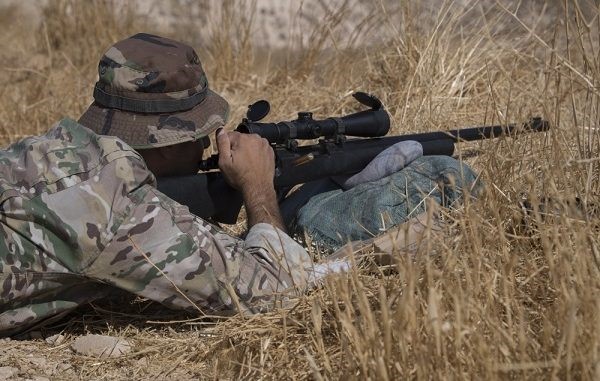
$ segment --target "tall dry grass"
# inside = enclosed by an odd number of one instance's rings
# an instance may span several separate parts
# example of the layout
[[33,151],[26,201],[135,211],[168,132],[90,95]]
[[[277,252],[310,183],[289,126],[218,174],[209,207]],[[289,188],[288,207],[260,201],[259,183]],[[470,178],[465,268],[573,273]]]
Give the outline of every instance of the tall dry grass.
[[[367,90],[380,96],[392,114],[394,133],[437,130],[472,125],[525,120],[537,114],[551,121],[551,133],[477,143],[478,157],[465,159],[480,173],[486,189],[480,198],[445,214],[445,231],[432,237],[428,246],[414,260],[398,257],[397,270],[368,268],[332,279],[297,303],[295,308],[252,317],[238,316],[222,322],[195,321],[176,315],[163,316],[160,325],[148,316],[149,306],[142,304],[138,313],[120,313],[122,306],[88,311],[85,319],[74,318],[63,332],[72,336],[85,329],[130,337],[137,344],[135,353],[117,361],[69,358],[79,377],[109,378],[188,377],[214,378],[417,379],[600,379],[600,244],[597,208],[600,201],[600,93],[600,11],[595,3],[584,1],[439,1],[432,7],[417,1],[375,3],[371,17],[355,21],[358,30],[384,29],[388,38],[373,45],[342,44],[339,29],[349,3],[329,12],[327,22],[306,31],[313,45],[270,52],[253,46],[250,34],[255,4],[228,0],[206,37],[193,34],[199,21],[177,7],[198,5],[187,1],[173,5],[182,15],[177,28],[163,32],[151,21],[134,16],[133,10],[112,2],[62,0],[49,3],[40,26],[29,28],[16,9],[1,10],[0,55],[0,137],[3,143],[43,131],[63,116],[78,117],[90,101],[97,59],[112,42],[138,31],[161,32],[193,42],[198,47],[213,87],[232,102],[232,127],[250,101],[264,97],[272,101],[272,119],[289,119],[299,110],[314,110],[319,116],[352,112],[351,91]],[[524,197],[533,201],[533,211],[525,215],[518,204]],[[550,208],[539,209],[536,202],[548,198],[555,200]],[[26,343],[44,348],[44,341]]]

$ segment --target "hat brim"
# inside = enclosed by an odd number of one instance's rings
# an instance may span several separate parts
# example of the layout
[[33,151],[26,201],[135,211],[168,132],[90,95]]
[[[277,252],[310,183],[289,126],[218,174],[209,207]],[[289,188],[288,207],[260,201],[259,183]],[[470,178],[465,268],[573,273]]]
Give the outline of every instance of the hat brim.
[[228,118],[229,108],[227,101],[213,91],[208,90],[205,99],[193,108],[184,111],[166,114],[147,114],[130,112],[104,107],[96,102],[92,103],[80,118],[78,122],[98,134],[116,136],[135,149],[144,149],[162,147],[196,140],[208,135],[225,124]]

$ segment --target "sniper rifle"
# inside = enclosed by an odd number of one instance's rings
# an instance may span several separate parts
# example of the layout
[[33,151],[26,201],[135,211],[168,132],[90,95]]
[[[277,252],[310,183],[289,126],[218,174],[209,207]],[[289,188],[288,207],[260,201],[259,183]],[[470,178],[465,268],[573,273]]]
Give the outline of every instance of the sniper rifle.
[[[271,111],[268,101],[261,100],[249,106],[247,114],[235,130],[242,133],[255,133],[268,140],[275,151],[276,169],[274,184],[281,200],[296,185],[331,177],[358,173],[376,156],[385,149],[401,141],[413,140],[421,143],[424,155],[454,155],[455,143],[515,135],[525,132],[540,132],[549,130],[549,123],[539,118],[533,118],[525,124],[494,125],[435,132],[410,134],[397,136],[385,136],[390,128],[390,118],[381,101],[375,96],[362,92],[352,94],[357,101],[370,109],[344,116],[315,120],[311,112],[299,112],[297,120],[272,123],[259,122]],[[239,193],[227,185],[218,170],[218,155],[213,155],[200,163],[200,169],[206,173],[191,176],[158,178],[158,189],[176,201],[188,206],[192,212],[200,217],[211,219],[216,222],[235,223],[243,202]],[[297,141],[319,139],[316,144],[300,146]]]

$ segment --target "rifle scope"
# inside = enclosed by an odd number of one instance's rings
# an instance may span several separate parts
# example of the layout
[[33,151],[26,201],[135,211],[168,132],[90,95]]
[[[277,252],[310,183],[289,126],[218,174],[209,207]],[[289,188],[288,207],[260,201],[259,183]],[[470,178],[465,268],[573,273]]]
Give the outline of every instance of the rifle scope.
[[[249,118],[243,120],[236,130],[242,133],[255,133],[275,144],[285,143],[291,139],[301,139],[334,138],[339,136],[378,137],[386,135],[390,127],[390,121],[388,113],[383,108],[378,99],[372,100],[368,98],[364,100],[356,97],[361,103],[371,105],[372,109],[359,112],[340,117],[333,117],[322,120],[314,120],[311,112],[299,112],[297,120],[274,123],[258,123]],[[371,97],[365,93],[365,97]]]

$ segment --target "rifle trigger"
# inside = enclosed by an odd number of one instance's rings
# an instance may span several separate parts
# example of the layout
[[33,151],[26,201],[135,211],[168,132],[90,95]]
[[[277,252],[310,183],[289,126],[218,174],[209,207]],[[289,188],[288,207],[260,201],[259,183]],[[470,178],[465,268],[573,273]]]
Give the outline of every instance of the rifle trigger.
[[293,162],[294,166],[297,166],[305,164],[313,160],[314,159],[314,155],[313,153],[309,153],[298,158]]

